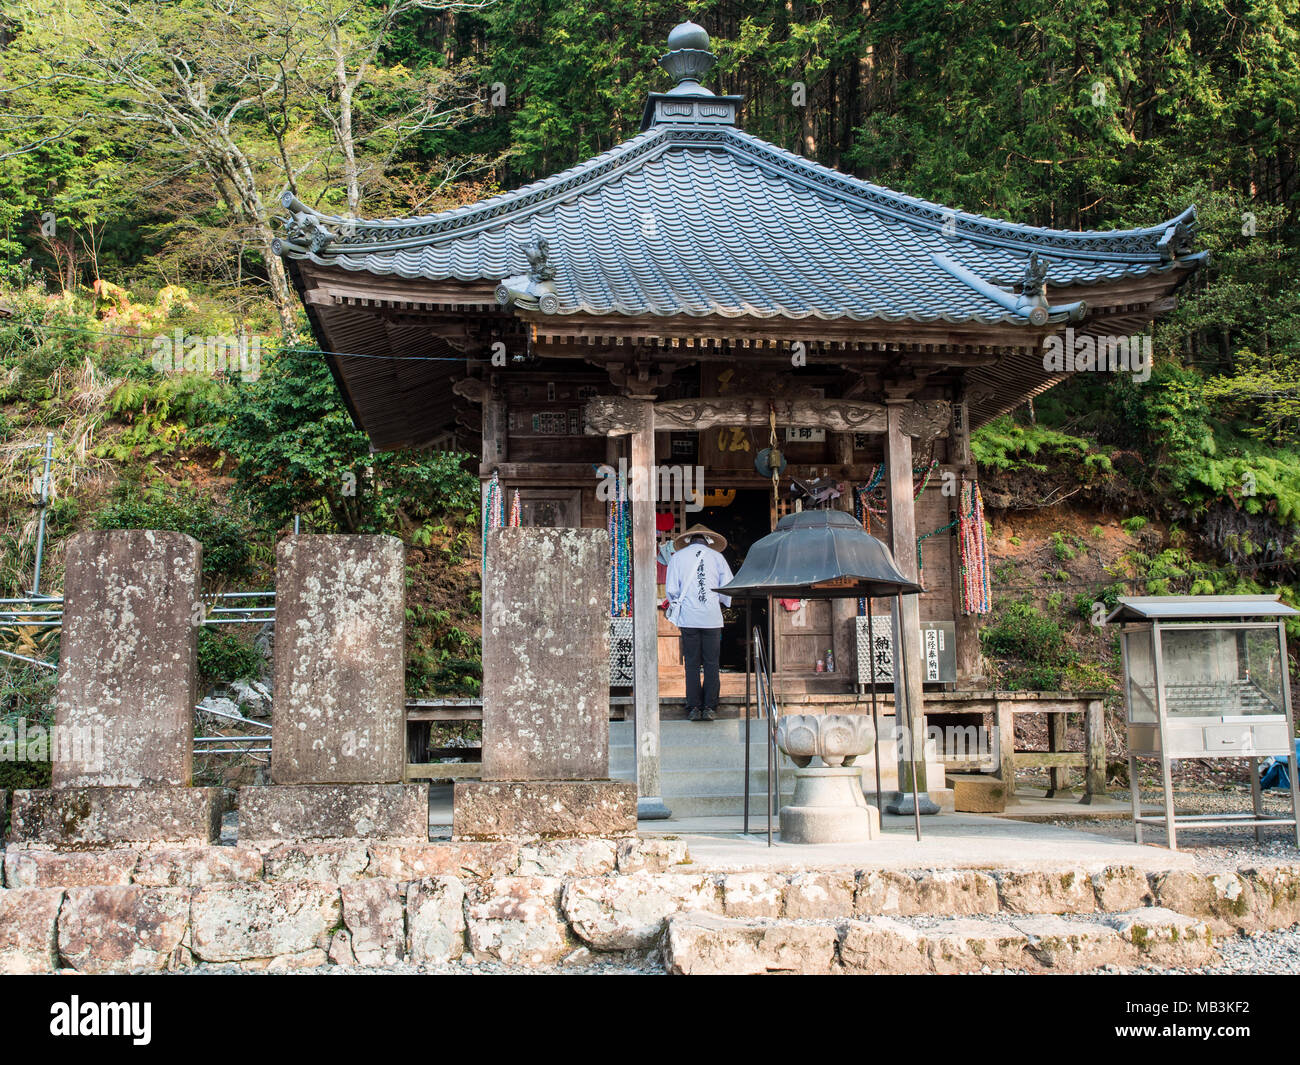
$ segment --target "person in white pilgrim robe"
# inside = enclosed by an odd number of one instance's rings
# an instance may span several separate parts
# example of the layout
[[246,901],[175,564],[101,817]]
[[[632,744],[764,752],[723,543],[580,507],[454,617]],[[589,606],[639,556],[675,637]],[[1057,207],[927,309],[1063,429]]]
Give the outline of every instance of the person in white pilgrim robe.
[[715,720],[720,688],[719,664],[723,619],[722,606],[730,606],[732,599],[713,590],[729,582],[734,575],[722,554],[727,542],[723,537],[704,526],[698,524],[674,539],[675,552],[667,565],[665,588],[669,603],[669,619],[679,629],[686,676],[687,719],[694,721]]

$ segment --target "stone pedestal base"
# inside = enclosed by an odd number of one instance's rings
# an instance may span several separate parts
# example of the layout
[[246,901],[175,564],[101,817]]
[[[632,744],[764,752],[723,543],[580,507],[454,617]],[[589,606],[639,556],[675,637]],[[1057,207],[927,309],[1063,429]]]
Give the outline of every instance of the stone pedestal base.
[[637,801],[637,820],[664,820],[671,818],[671,812],[661,797],[640,797]]
[[428,784],[303,784],[241,787],[239,791],[239,842],[288,839],[299,840],[350,838],[428,840]]
[[635,784],[627,781],[459,781],[454,786],[453,840],[497,840],[513,838],[595,836],[606,837],[635,836],[637,824],[637,797]]
[[[892,815],[907,816],[912,816],[914,812],[914,797],[911,791],[893,793],[886,801],[886,811]],[[941,806],[926,792],[920,792],[919,797],[919,811],[921,815],[936,815],[941,813]]]
[[780,833],[783,842],[809,844],[866,842],[879,837],[879,812],[865,801],[862,793],[860,770],[857,766],[807,768],[795,770],[795,789],[791,804],[780,809]]
[[217,842],[222,816],[229,802],[225,789],[196,787],[90,787],[14,791],[8,837],[10,842],[53,847],[82,849],[130,844],[167,843],[199,846]]

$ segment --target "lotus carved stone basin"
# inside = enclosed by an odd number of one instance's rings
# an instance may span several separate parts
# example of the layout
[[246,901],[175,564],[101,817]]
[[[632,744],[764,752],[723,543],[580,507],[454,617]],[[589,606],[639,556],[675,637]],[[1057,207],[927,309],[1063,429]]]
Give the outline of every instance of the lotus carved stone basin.
[[857,757],[870,753],[875,745],[875,731],[869,716],[856,714],[832,714],[818,715],[786,714],[779,719],[776,731],[777,744],[799,768],[807,767],[816,755],[828,766],[853,765]]

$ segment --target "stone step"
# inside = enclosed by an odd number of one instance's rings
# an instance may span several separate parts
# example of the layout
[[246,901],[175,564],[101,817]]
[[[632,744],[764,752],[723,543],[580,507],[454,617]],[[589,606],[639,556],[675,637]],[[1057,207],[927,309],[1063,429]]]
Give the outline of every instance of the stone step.
[[[671,817],[666,821],[656,822],[660,825],[669,825],[674,821],[699,818],[742,818],[744,811],[743,797],[739,795],[686,795],[680,794],[669,798],[665,796],[665,803],[671,811]],[[751,819],[766,817],[766,792],[751,794],[750,809]],[[751,824],[751,831],[757,831],[757,821]],[[787,803],[791,796],[788,792],[782,797]],[[776,831],[776,817],[774,813],[774,831]],[[643,827],[650,823],[642,822]]]
[[[740,773],[744,771],[745,751],[743,744],[720,749],[708,746],[693,748],[675,748],[661,753],[661,767],[664,771],[675,770],[706,770],[731,773]],[[630,747],[611,748],[610,761],[611,770],[617,767],[631,767],[635,762],[634,750]],[[750,770],[767,768],[767,752],[765,747],[758,745],[750,745]],[[778,752],[778,763],[783,771],[794,769],[793,763],[786,757]]]
[[683,974],[846,973],[903,974],[951,974],[996,971],[1083,973],[1113,966],[1199,967],[1217,962],[1218,952],[1207,924],[1164,908],[1149,908],[1088,918],[1041,915],[982,918],[917,918],[869,917],[831,921],[726,917],[698,911],[680,912],[668,920],[664,962],[669,972]]
[[[661,723],[661,791],[675,819],[691,817],[737,816],[743,812],[744,760],[743,721],[719,720],[712,722],[667,721]],[[635,780],[634,732],[632,722],[611,722],[610,774],[617,779]],[[764,720],[751,721],[751,789],[766,794],[766,736]],[[942,788],[943,766],[937,763],[930,765],[931,796],[946,809],[952,808],[951,791]],[[874,796],[874,755],[870,754],[857,760],[863,771],[864,793]],[[883,790],[896,790],[897,773],[892,751],[882,764]],[[793,790],[793,763],[784,755],[779,756],[783,779],[783,800],[789,798]],[[763,813],[765,800],[751,797],[751,813]]]
[[[661,750],[677,747],[694,748],[700,746],[731,746],[742,747],[745,724],[743,719],[718,719],[709,722],[673,721],[660,721],[660,742]],[[621,746],[631,747],[634,742],[634,731],[633,722],[610,722],[610,748]],[[766,742],[766,724],[764,719],[750,721],[750,744],[760,746]]]
[[[678,820],[686,818],[740,816],[744,812],[743,771],[694,770],[690,771],[667,771],[661,773],[662,792],[673,818]],[[767,797],[766,772],[751,773],[750,814],[759,816],[765,812]],[[781,801],[788,802],[793,793],[793,777],[782,777]],[[610,770],[614,779],[635,780],[634,770],[629,766]]]

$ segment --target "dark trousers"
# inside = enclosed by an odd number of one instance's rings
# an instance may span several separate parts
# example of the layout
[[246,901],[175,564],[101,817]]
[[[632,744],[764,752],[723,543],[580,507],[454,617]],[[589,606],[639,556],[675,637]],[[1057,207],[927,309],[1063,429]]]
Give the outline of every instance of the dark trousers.
[[[684,660],[686,680],[686,708],[716,709],[720,691],[719,665],[722,628],[690,628],[680,629],[681,648]],[[704,678],[701,686],[701,668]]]

